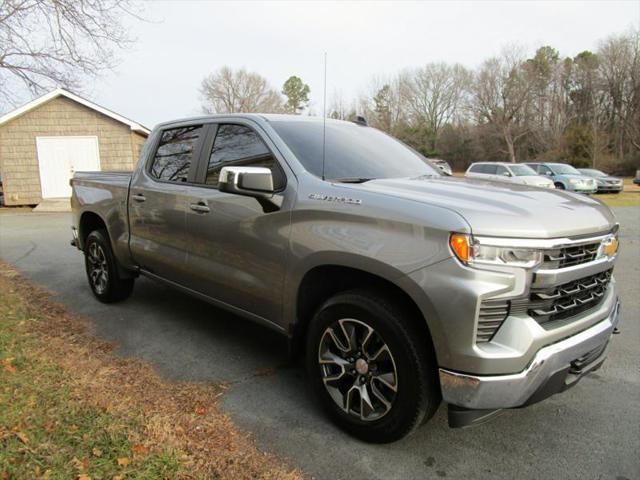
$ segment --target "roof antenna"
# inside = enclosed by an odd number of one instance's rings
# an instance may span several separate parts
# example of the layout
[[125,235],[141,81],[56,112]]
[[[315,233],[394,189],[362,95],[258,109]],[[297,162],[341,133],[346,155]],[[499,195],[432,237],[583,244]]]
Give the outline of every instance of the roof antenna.
[[323,106],[323,131],[322,154],[322,180],[325,180],[325,155],[326,133],[326,94],[327,86],[326,82],[327,76],[327,54],[328,53],[324,52],[324,83]]

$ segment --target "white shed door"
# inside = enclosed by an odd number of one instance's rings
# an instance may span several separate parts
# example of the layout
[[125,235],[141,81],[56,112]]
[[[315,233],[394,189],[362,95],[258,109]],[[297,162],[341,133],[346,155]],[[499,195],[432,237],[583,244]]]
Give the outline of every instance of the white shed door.
[[97,136],[57,136],[55,137],[37,137],[36,139],[42,194],[42,198],[58,198],[71,196],[71,189],[69,181],[75,171],[100,171],[100,160]]

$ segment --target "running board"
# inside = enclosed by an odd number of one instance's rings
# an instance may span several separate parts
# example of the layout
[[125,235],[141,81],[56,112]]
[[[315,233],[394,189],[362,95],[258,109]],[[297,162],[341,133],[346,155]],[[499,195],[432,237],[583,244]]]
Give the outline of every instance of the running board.
[[460,428],[478,425],[488,422],[502,414],[505,411],[501,409],[493,410],[478,410],[468,409],[454,405],[448,403],[448,423],[450,428]]

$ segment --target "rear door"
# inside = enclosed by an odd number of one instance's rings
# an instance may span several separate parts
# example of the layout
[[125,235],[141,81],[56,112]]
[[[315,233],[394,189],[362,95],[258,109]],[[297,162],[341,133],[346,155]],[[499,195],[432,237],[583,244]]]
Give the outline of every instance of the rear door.
[[[295,196],[295,178],[269,138],[252,122],[240,119],[233,122],[213,124],[201,158],[201,164],[195,185],[189,187],[188,206],[186,217],[188,250],[187,267],[190,273],[187,286],[212,298],[267,319],[277,324],[280,319],[284,277],[290,227],[290,208]],[[217,189],[219,172],[223,166],[247,166],[266,167],[272,170],[277,193],[276,198],[283,203],[279,210],[268,212],[254,198],[221,192]]]
[[197,160],[204,138],[205,127],[201,124],[187,124],[179,126],[172,126],[157,132],[152,140],[153,146],[150,154],[133,176],[128,199],[130,230],[130,247],[132,258],[145,271],[180,284],[184,284],[188,275],[186,268],[186,255],[187,249],[185,227],[185,217],[189,202],[189,188],[195,176]]
[[495,180],[499,179],[497,176],[497,166],[494,164],[484,164],[483,169],[484,177],[491,180]]

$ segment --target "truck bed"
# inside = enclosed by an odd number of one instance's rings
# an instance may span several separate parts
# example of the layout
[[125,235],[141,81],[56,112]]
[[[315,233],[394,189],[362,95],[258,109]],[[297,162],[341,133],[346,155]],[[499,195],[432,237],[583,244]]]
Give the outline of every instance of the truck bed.
[[72,187],[71,203],[75,218],[74,225],[80,225],[80,219],[85,212],[96,214],[105,221],[116,256],[121,260],[128,259],[128,216],[127,207],[129,184],[132,176],[132,172],[76,172],[70,182]]

